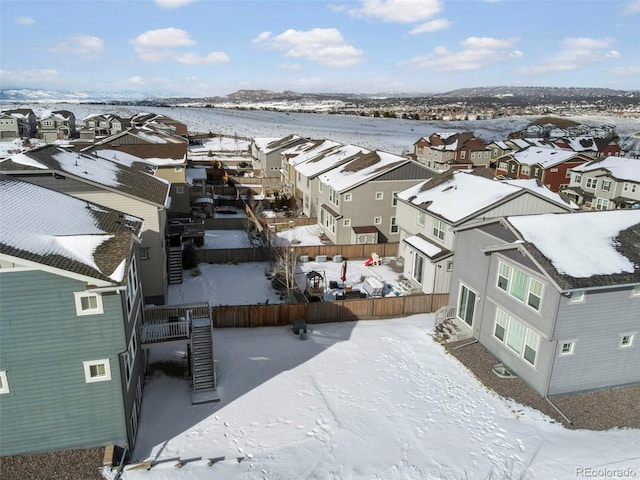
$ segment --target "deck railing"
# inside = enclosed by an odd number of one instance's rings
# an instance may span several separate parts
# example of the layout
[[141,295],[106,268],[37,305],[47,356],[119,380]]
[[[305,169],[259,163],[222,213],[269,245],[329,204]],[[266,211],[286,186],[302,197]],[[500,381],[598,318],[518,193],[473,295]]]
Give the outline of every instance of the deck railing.
[[435,316],[435,326],[445,321],[456,317],[457,310],[457,306],[444,306],[436,311]]
[[141,325],[141,344],[147,344],[180,339],[188,339],[190,332],[190,322],[188,318],[184,320],[162,323],[153,323]]

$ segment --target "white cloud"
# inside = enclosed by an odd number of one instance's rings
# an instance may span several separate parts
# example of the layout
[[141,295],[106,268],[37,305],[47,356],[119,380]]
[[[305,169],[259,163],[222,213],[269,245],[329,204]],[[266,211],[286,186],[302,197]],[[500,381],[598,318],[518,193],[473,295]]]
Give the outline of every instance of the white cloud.
[[130,41],[139,57],[143,60],[151,62],[156,62],[166,60],[171,60],[186,64],[196,65],[197,64],[213,64],[229,62],[229,58],[224,52],[212,52],[205,55],[192,52],[179,52],[175,50],[184,47],[189,47],[197,44],[185,30],[174,28],[163,28],[165,29],[150,30],[143,33],[134,39]]
[[523,53],[519,50],[511,50],[517,42],[518,38],[501,39],[486,37],[469,37],[460,44],[464,48],[459,51],[451,51],[442,45],[433,49],[431,53],[415,57],[408,61],[401,63],[400,65],[414,68],[423,69],[429,68],[438,71],[464,71],[479,70],[492,64],[522,57]]
[[616,68],[611,71],[612,74],[622,76],[640,76],[640,65],[627,65],[627,66]]
[[15,23],[21,25],[30,25],[35,23],[35,21],[33,18],[25,16],[20,16],[15,19]]
[[177,9],[198,0],[154,0],[157,6],[163,9]]
[[60,73],[54,69],[32,69],[30,70],[17,71],[7,70],[0,70],[0,76],[4,85],[16,85],[29,86],[33,84],[42,85],[42,82],[52,82],[60,78]]
[[438,19],[416,26],[408,33],[413,34],[429,33],[448,28],[451,24],[450,20],[444,19]]
[[614,40],[610,38],[600,39],[596,39],[584,37],[567,37],[561,43],[561,48],[545,62],[520,69],[517,73],[526,74],[535,74],[551,72],[572,71],[582,68],[591,64],[621,57],[618,51],[608,49],[613,45]]
[[67,36],[67,39],[48,49],[48,51],[55,53],[67,54],[90,55],[96,54],[102,51],[104,47],[104,42],[101,38],[93,36],[81,34]]
[[262,33],[252,41],[258,44],[262,44],[271,49],[285,51],[285,57],[308,59],[321,65],[338,67],[355,65],[364,61],[363,51],[345,43],[343,36],[337,29],[331,28],[324,29],[320,28],[315,28],[308,31],[299,31],[290,29],[274,37],[268,32]]
[[422,21],[432,17],[442,11],[442,4],[441,0],[361,0],[361,8],[348,10],[350,14],[356,16],[361,16],[378,18],[386,22],[399,23],[412,23]]
[[625,5],[624,10],[623,10],[625,14],[627,14],[631,15],[640,13],[640,0],[634,0]]

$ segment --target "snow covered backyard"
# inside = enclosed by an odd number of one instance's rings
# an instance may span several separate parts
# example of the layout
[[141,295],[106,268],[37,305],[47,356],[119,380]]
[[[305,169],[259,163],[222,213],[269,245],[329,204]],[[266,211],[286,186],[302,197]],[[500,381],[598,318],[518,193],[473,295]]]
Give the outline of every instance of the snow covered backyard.
[[[605,478],[632,478],[640,475],[639,431],[629,429],[600,432],[568,430],[534,410],[504,399],[487,389],[430,337],[434,316],[425,314],[401,319],[314,325],[306,341],[302,341],[286,327],[218,330],[214,331],[220,403],[191,406],[191,391],[188,381],[157,374],[146,384],[134,460],[153,460],[152,470],[124,470],[123,479],[455,479],[488,478],[557,479],[580,478],[580,471],[610,472]],[[152,350],[152,361],[181,357],[182,351]],[[175,466],[179,457],[183,462],[181,469]],[[112,479],[115,472],[105,472],[105,476]]]

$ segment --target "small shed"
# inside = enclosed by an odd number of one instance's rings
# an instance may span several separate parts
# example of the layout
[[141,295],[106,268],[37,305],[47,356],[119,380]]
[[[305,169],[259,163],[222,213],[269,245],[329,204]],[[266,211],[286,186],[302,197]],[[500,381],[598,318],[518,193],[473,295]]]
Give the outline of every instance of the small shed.
[[384,283],[374,277],[367,277],[363,283],[362,290],[366,292],[369,296],[374,297],[382,297],[384,294]]

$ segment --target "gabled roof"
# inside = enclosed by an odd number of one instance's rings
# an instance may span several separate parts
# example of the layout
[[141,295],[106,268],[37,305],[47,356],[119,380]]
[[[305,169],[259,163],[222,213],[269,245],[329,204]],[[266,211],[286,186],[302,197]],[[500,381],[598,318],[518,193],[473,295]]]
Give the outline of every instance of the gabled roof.
[[385,152],[377,151],[373,151],[368,153],[362,154],[319,176],[319,178],[322,183],[337,191],[342,192],[374,179],[409,162],[407,158]]
[[313,178],[327,171],[360,155],[371,152],[363,147],[352,145],[343,145],[338,147],[324,151],[318,154],[304,162],[300,163],[295,166],[295,170],[306,177]]
[[98,286],[121,285],[126,283],[127,264],[132,243],[132,235],[140,237],[144,221],[139,218],[94,204],[8,176],[0,174],[0,225],[0,254],[23,260],[26,265],[35,263],[74,275]]
[[135,168],[122,165],[95,155],[89,155],[75,152],[71,152],[54,145],[49,145],[31,150],[0,160],[0,171],[4,173],[38,173],[49,172],[65,176],[71,176],[81,181],[102,186],[159,206],[164,206],[168,197],[170,184],[164,180],[139,171]]
[[306,140],[304,138],[293,134],[279,139],[273,140],[261,149],[266,154],[272,153],[272,152],[286,149],[298,143],[304,142]]
[[307,144],[302,144],[286,151],[282,154],[288,154],[293,153],[297,155],[290,157],[288,161],[290,165],[297,165],[305,162],[323,153],[333,149],[341,145],[341,143],[330,140],[316,140]]
[[590,172],[602,169],[608,172],[614,178],[618,180],[625,180],[635,182],[640,182],[640,159],[636,159],[627,157],[613,156],[608,156],[571,168],[575,172]]
[[541,266],[560,288],[564,290],[640,283],[640,208],[626,210],[598,211],[567,214],[545,214],[507,217],[506,220],[524,243],[524,247],[537,264]]
[[522,165],[539,165],[544,169],[550,168],[570,160],[578,161],[587,159],[588,158],[571,150],[565,150],[557,148],[531,146],[525,149],[506,155],[511,157]]
[[569,210],[575,206],[563,200],[559,195],[552,192],[541,193],[538,188],[548,189],[530,183],[524,184],[512,184],[487,178],[463,171],[455,171],[451,170],[405,190],[397,194],[399,199],[420,209],[440,217],[453,225],[460,223],[499,205],[510,199],[528,192],[545,199]]

